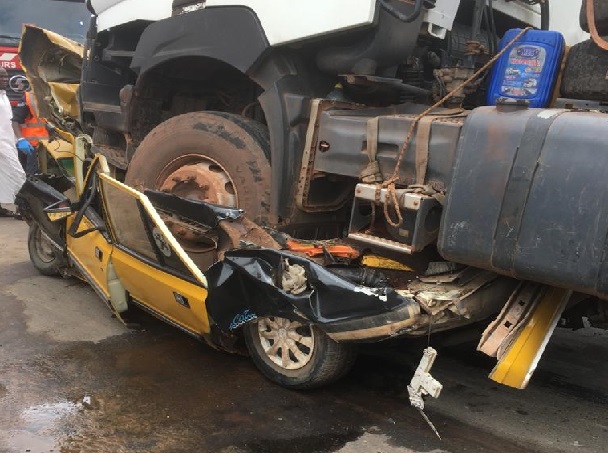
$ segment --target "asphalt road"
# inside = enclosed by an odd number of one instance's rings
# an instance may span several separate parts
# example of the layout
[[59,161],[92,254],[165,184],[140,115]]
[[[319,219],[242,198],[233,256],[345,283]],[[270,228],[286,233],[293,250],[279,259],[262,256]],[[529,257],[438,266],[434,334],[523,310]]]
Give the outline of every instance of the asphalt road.
[[437,439],[416,411],[408,406],[405,388],[418,361],[420,345],[398,343],[367,348],[348,377],[335,385],[313,392],[293,392],[278,387],[263,379],[247,358],[218,353],[142,313],[138,318],[142,328],[131,331],[118,322],[92,291],[77,280],[39,276],[29,262],[26,248],[27,226],[23,222],[2,218],[0,222],[0,452],[122,453],[157,452],[277,453],[516,452],[559,452],[602,453],[608,451],[608,335],[595,329],[556,332],[527,391],[518,391],[496,385],[486,378],[493,361],[473,352],[474,345],[441,348],[433,374],[445,385],[440,399],[428,402],[428,413],[444,439]]

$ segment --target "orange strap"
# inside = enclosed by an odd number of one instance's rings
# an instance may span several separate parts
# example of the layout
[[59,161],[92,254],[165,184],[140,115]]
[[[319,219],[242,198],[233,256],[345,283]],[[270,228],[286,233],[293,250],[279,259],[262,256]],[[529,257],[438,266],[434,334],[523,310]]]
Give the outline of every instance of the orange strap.
[[596,25],[595,20],[595,9],[594,0],[587,0],[586,4],[586,8],[587,20],[591,36],[593,40],[597,46],[604,50],[608,50],[608,42],[599,36]]

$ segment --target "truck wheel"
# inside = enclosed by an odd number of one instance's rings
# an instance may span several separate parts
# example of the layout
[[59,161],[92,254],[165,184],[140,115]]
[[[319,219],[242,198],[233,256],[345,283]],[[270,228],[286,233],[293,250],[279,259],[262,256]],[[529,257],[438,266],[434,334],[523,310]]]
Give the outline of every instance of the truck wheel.
[[31,261],[36,269],[43,275],[51,276],[60,275],[59,268],[63,261],[62,257],[58,255],[50,240],[35,221],[30,226],[28,236],[28,249]]
[[270,380],[284,387],[296,389],[308,389],[322,386],[340,378],[348,372],[354,363],[356,356],[356,351],[352,345],[335,342],[316,327],[278,317],[263,317],[244,325],[244,335],[247,347],[255,365]]
[[[594,0],[594,12],[596,27],[599,34],[603,36],[608,34],[608,5],[605,1],[601,0]],[[586,32],[590,32],[588,21],[587,23],[586,5],[587,1],[583,0],[580,12],[580,16],[579,20],[581,28]]]
[[587,40],[571,47],[562,78],[561,95],[567,98],[586,100],[608,101],[608,80],[606,80],[606,68],[608,65],[608,52],[601,49],[591,40]]
[[[160,124],[147,135],[137,149],[127,171],[125,181],[129,185],[139,190],[147,188],[159,190],[180,196],[244,210],[249,219],[262,224],[267,221],[270,197],[270,145],[266,127],[252,120],[236,115],[218,112],[195,112],[176,116]],[[179,241],[196,243],[196,238],[182,235]]]

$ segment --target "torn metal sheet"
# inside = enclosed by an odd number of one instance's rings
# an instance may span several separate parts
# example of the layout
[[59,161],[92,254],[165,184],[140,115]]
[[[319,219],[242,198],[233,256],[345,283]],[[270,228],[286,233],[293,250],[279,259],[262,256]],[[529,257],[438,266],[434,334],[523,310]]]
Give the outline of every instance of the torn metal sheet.
[[[518,285],[517,280],[499,276],[493,273],[472,268],[467,268],[457,274],[438,275],[434,277],[426,277],[413,281],[408,285],[407,292],[411,294],[429,317],[426,322],[421,321],[418,329],[408,332],[412,335],[428,335],[428,323],[432,324],[432,331],[437,332],[465,324],[483,320],[498,313]],[[405,294],[404,290],[398,293]]]
[[544,286],[535,299],[535,303],[529,315],[522,320],[511,334],[507,336],[499,348],[498,353],[499,360],[489,377],[496,382],[519,389],[525,389],[534,372],[560,317],[572,294],[571,290],[562,289]]
[[62,125],[64,129],[73,133],[73,127],[80,117],[80,112],[78,98],[78,90],[80,82],[84,47],[79,44],[53,32],[31,25],[26,25],[22,36],[19,53],[22,65],[25,69],[34,94],[39,111],[37,116],[52,122]]
[[514,292],[509,300],[505,305],[497,318],[485,329],[480,340],[477,350],[491,357],[497,357],[502,344],[510,344],[509,337],[516,332],[519,327],[528,319],[537,301],[537,298],[543,286],[531,283],[522,283]]
[[[410,298],[399,295],[394,289],[386,286],[368,286],[356,281],[357,273],[345,273],[341,276],[330,267],[324,267],[308,259],[285,251],[258,248],[227,251],[223,260],[213,265],[206,273],[209,284],[209,294],[207,300],[207,308],[213,320],[223,332],[228,333],[235,327],[234,320],[246,313],[253,314],[258,317],[278,316],[316,324],[335,340],[350,341],[388,338],[405,330],[414,324],[420,312],[419,304]],[[296,265],[300,276],[300,288],[296,291],[283,283],[285,276]],[[301,289],[304,270],[306,287]],[[383,283],[382,279],[378,278],[375,283]]]
[[147,190],[143,192],[153,204],[155,208],[167,213],[174,214],[185,217],[200,224],[213,228],[217,227],[220,221],[225,220],[236,220],[242,217],[243,211],[239,209],[228,208],[201,201],[179,197],[173,194],[152,190]]

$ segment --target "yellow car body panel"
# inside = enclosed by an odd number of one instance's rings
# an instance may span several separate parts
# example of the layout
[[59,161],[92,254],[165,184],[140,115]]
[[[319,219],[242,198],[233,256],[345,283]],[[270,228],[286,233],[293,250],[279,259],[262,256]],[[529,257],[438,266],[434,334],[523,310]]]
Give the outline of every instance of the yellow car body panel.
[[22,65],[27,75],[30,85],[35,96],[38,109],[37,116],[53,123],[69,117],[76,119],[80,116],[79,103],[77,97],[77,91],[79,87],[84,49],[82,45],[55,33],[32,25],[26,25],[23,32],[19,52]]
[[46,150],[47,155],[43,153],[39,153],[40,167],[41,173],[46,173],[48,170],[48,155],[70,176],[74,176],[74,155],[75,151],[73,142],[69,142],[65,140],[56,139],[51,141],[45,140],[40,141],[42,147]]
[[[203,335],[209,333],[210,329],[205,303],[207,290],[196,284],[187,281],[146,263],[119,248],[115,248],[112,260],[117,274],[121,282],[130,295],[140,303],[163,317],[168,321],[196,334]],[[188,306],[182,305],[178,300],[186,301]]]
[[48,85],[50,88],[53,99],[58,107],[63,113],[63,114],[76,119],[80,114],[78,99],[78,94],[79,84],[55,82],[49,82]]
[[519,389],[526,388],[533,373],[534,372],[561,315],[572,295],[572,291],[565,289],[550,287],[538,302],[531,315],[522,325],[519,333],[503,357],[499,361],[489,376],[493,380],[498,383]]
[[[205,277],[172,235],[148,199],[141,193],[100,172],[100,191],[104,204],[108,229],[114,233],[116,243],[112,255],[112,262],[117,276],[121,283],[132,298],[169,322],[197,335],[209,334],[210,328],[205,302],[207,294],[207,282]],[[149,257],[144,257],[136,250],[131,250],[128,245],[122,244],[120,238],[125,226],[137,228],[138,224],[131,221],[128,214],[122,210],[127,204],[120,208],[111,204],[124,202],[128,199],[138,203],[154,225],[157,240],[162,240],[167,248],[167,253],[176,257],[185,267],[186,275],[182,276],[172,272],[169,267],[161,265]],[[139,235],[128,234],[133,246],[139,241],[145,242],[151,241],[146,231],[140,231]],[[135,217],[141,220],[141,213]]]
[[[67,234],[67,248],[71,257],[81,272],[98,293],[107,299],[111,298],[108,286],[108,263],[112,253],[113,247],[103,235],[100,231],[93,231],[80,238],[75,238]],[[78,229],[78,232],[93,228],[93,223],[84,216]],[[75,218],[72,216],[68,219],[67,226],[69,228]]]

